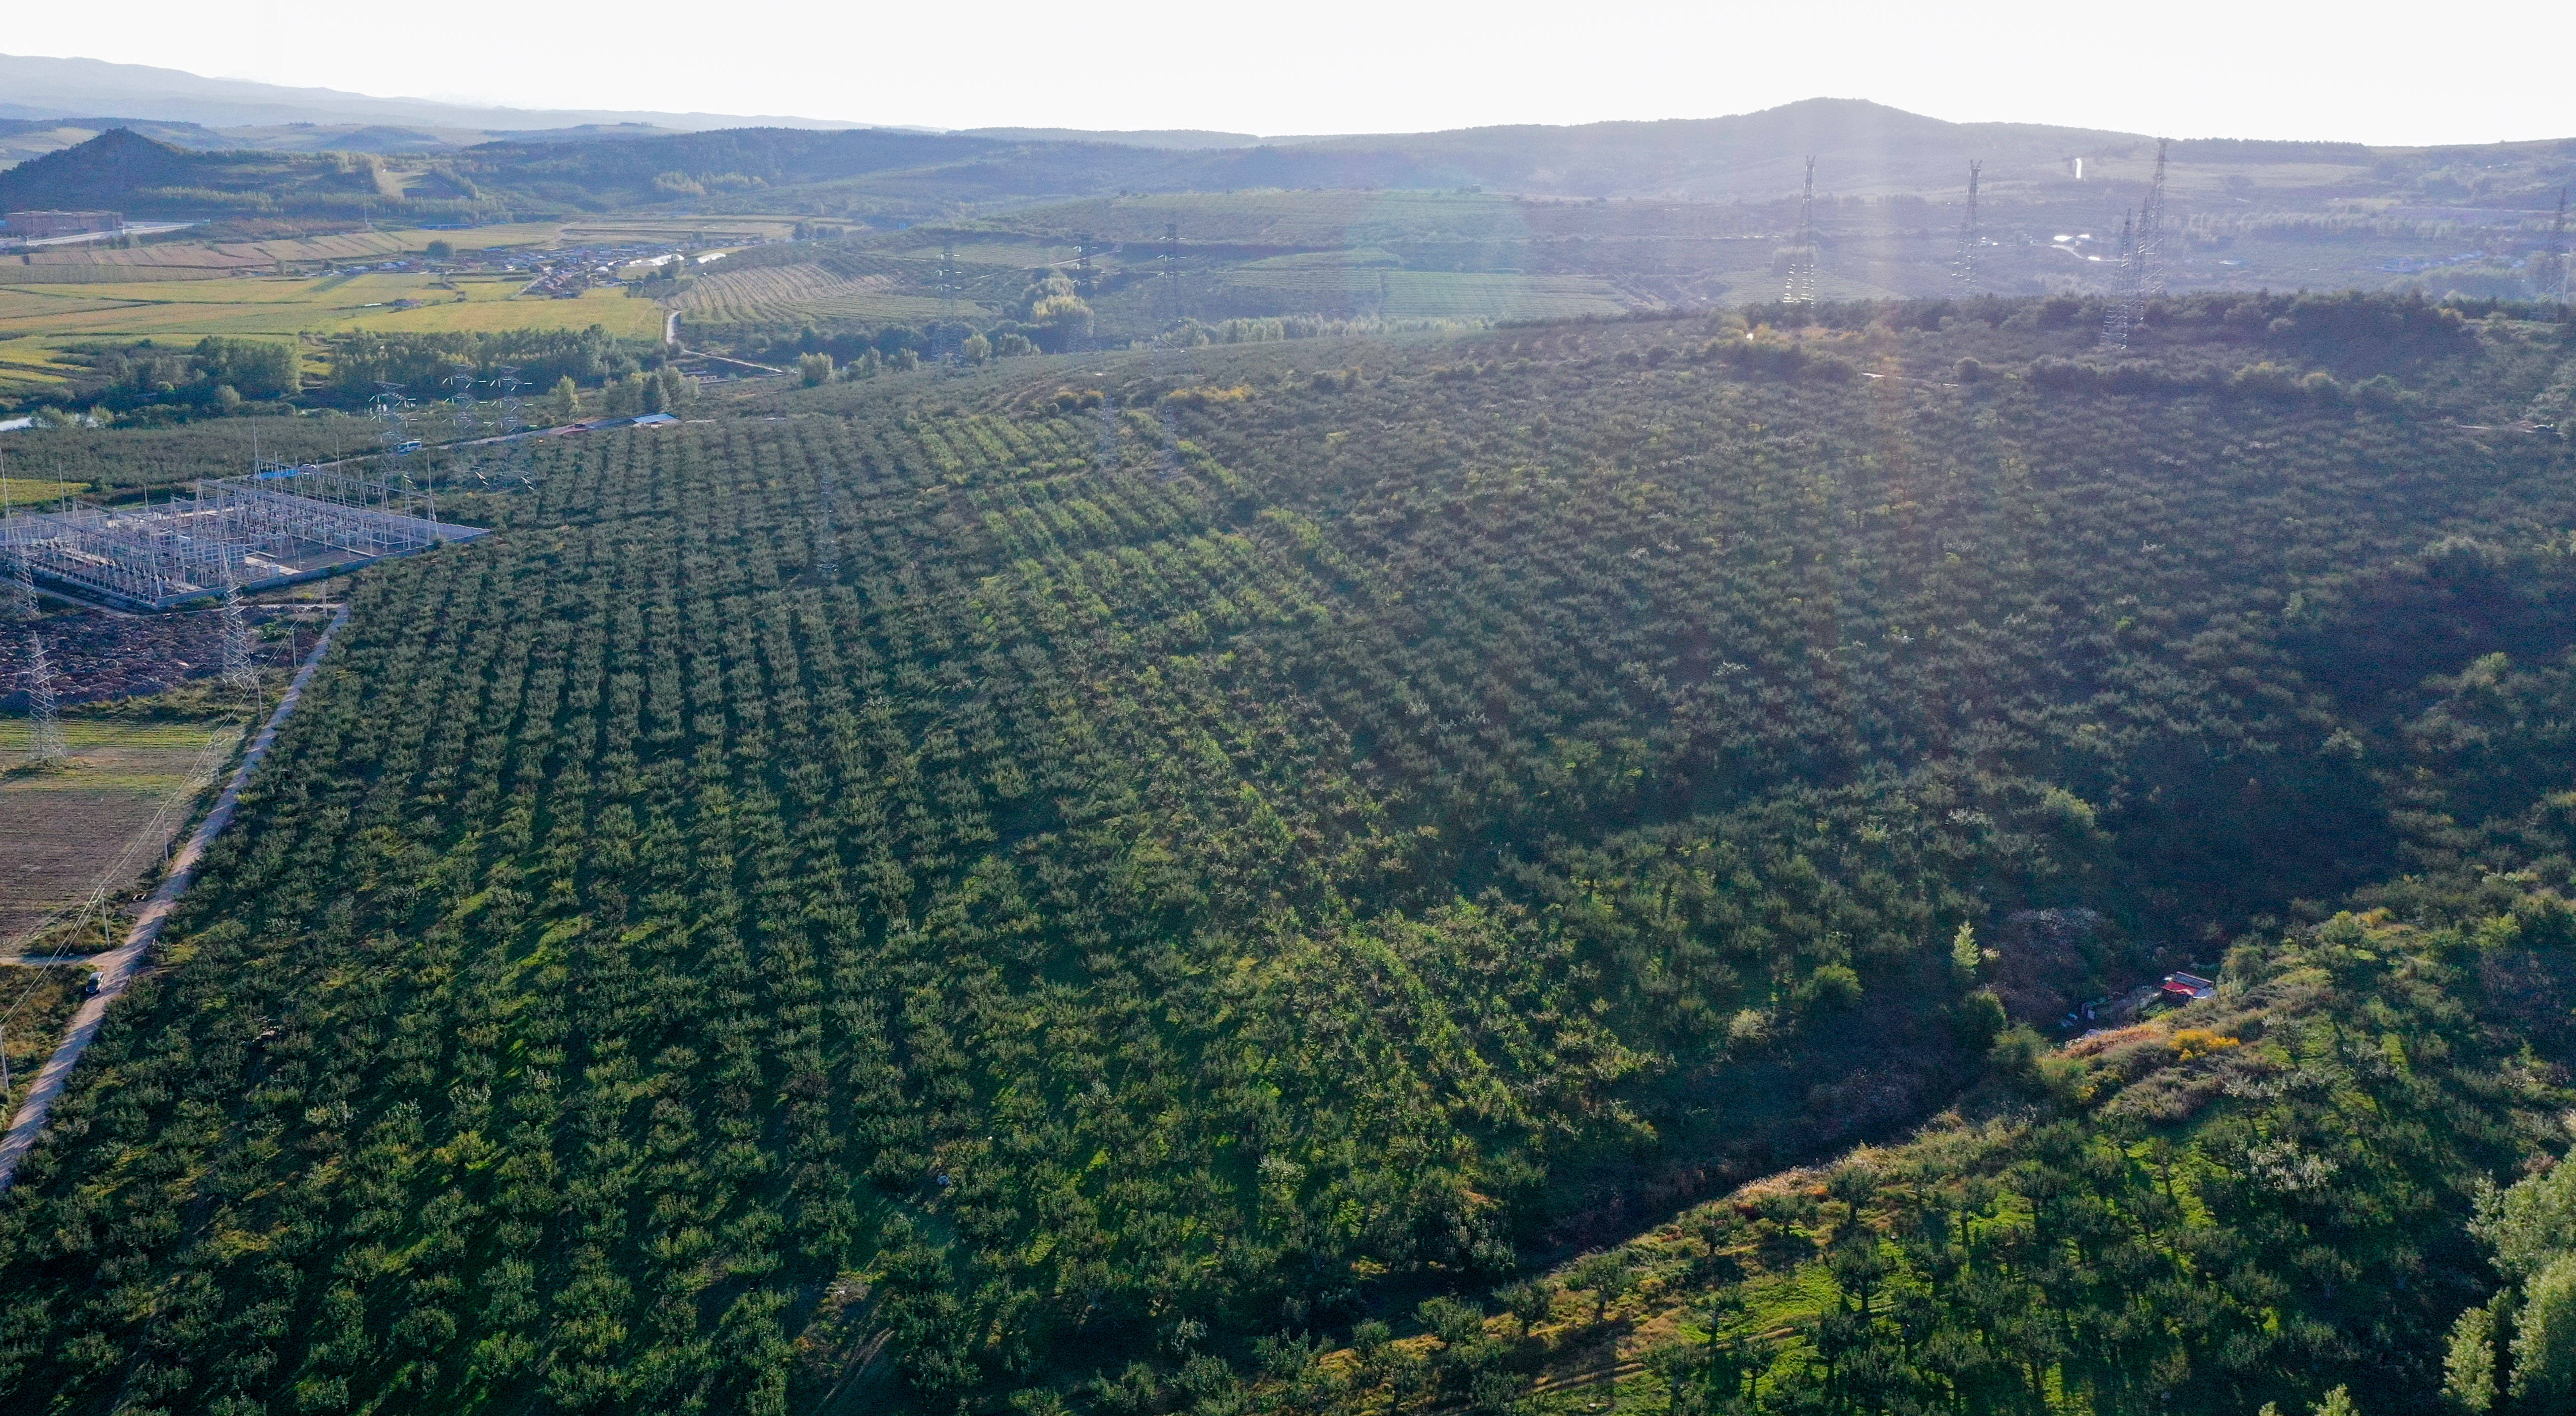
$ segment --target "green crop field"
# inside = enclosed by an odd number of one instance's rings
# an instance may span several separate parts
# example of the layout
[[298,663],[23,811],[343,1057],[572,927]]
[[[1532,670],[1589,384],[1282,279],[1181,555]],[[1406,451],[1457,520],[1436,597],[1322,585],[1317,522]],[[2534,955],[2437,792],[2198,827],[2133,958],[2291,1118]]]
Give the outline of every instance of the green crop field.
[[[2540,428],[2576,395],[2567,327],[2379,298],[2174,299],[2117,360],[2093,356],[2100,311],[2072,302],[1934,302],[1652,319],[1047,360],[742,393],[685,424],[517,446],[489,538],[369,569],[346,585],[352,618],[172,930],[169,966],[122,1003],[0,1212],[0,1399],[39,1410],[1324,1412],[1872,1409],[2300,1411],[2340,1383],[2398,1410],[2431,1407],[2459,1313],[2525,1302],[2468,1229],[2481,1183],[2545,1171],[2575,1097],[2576,913],[2565,724],[2576,716],[2576,453]],[[2059,1019],[2180,968],[2222,984],[2078,1044]]]
[[609,287],[589,291],[577,300],[518,298],[525,281],[507,277],[459,276],[450,285],[424,274],[369,273],[306,279],[247,277],[209,280],[0,286],[0,396],[24,396],[64,385],[71,367],[60,357],[62,348],[92,342],[143,339],[184,346],[208,335],[288,340],[353,330],[435,333],[545,329],[578,330],[597,324],[624,338],[658,341],[663,331],[664,307]]
[[[659,333],[660,312],[653,302],[628,299],[616,288],[597,289],[576,300],[515,298],[524,281],[492,277],[458,277],[450,290],[437,277],[419,274],[372,273],[308,279],[246,277],[214,282],[153,282],[71,286],[0,286],[0,332],[55,338],[326,333],[349,329],[421,330],[584,327],[601,322],[636,338]],[[396,301],[417,301],[415,309],[396,309]]]
[[[5,497],[11,506],[22,509],[84,494],[92,489],[92,484],[18,475],[0,476],[0,497]],[[0,759],[4,759],[8,750],[5,726],[0,726]],[[0,465],[5,463],[6,447],[0,445]],[[20,471],[30,470],[23,462]]]
[[[0,339],[0,398],[16,398],[48,388],[61,386],[77,367],[62,359],[58,350],[40,340],[22,338]],[[0,307],[5,307],[5,297],[0,297]]]

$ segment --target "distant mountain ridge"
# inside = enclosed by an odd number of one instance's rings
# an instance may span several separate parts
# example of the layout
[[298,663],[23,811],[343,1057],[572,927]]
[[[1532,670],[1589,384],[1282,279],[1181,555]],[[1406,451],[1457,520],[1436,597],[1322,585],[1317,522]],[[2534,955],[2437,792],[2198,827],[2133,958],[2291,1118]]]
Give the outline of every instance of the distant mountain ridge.
[[2071,153],[2135,153],[2152,141],[2135,135],[2028,125],[1957,125],[1858,100],[1816,99],[1748,115],[1657,123],[1501,128],[1305,140],[1292,145],[1178,146],[1224,135],[1160,134],[1171,146],[1075,137],[1027,137],[870,128],[832,130],[760,127],[640,135],[613,141],[543,133],[379,162],[361,173],[347,154],[197,151],[120,130],[0,172],[0,200],[13,205],[114,205],[140,214],[282,209],[399,215],[405,202],[474,203],[491,210],[574,209],[786,210],[906,222],[982,209],[1122,191],[1221,191],[1254,188],[1492,188],[1553,197],[1775,198],[1798,187],[1804,155],[1817,154],[1830,191],[1859,195],[1956,187],[1972,152],[1987,160],[1990,182],[2055,180]]
[[688,131],[745,126],[849,128],[860,124],[780,115],[730,115],[609,110],[543,110],[480,106],[212,78],[177,70],[80,58],[0,55],[0,117],[67,118],[111,112],[218,127],[305,122],[330,123],[394,123],[478,130],[533,130],[635,122]]
[[[1004,128],[963,131],[716,119],[706,115],[468,110],[320,90],[269,89],[132,66],[0,57],[0,86],[20,72],[79,77],[110,71],[126,92],[88,95],[81,112],[146,115],[113,132],[42,120],[0,124],[0,156],[29,158],[0,172],[0,206],[111,206],[140,216],[374,218],[465,221],[616,211],[786,214],[881,227],[947,222],[1033,205],[1111,195],[1285,189],[1478,190],[1541,199],[1769,203],[1796,196],[1813,157],[1819,199],[1889,203],[1886,217],[1926,236],[1964,192],[1969,161],[1982,162],[1984,191],[1996,202],[2049,210],[2067,233],[2117,226],[2143,194],[2159,145],[2147,135],[2030,123],[1955,123],[1859,99],[1817,98],[1727,117],[1274,139],[1196,129],[1123,132]],[[2576,175],[2576,143],[2549,141],[2441,149],[2374,148],[2352,143],[2191,139],[2171,144],[2179,192],[2215,206],[2322,213],[2357,199],[2507,214],[2549,210]],[[348,108],[336,124],[221,128],[151,107],[144,87],[167,82],[239,97],[245,87],[299,100],[470,118],[487,126],[450,126]]]

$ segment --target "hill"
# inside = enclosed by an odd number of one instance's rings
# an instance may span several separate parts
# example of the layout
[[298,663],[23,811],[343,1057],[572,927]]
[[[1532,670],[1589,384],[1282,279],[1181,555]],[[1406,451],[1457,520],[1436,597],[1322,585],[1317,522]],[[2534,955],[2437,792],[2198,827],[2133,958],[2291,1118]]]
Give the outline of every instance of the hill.
[[[1527,1390],[1499,1304],[1546,1332],[1627,1300],[1599,1266],[1529,1289],[1527,1277],[1778,1170],[1905,1133],[1978,1089],[2070,1109],[2054,1150],[1981,1152],[1941,1173],[2114,1186],[2192,1138],[2187,1115],[2092,1116],[2050,1034],[2068,1011],[2182,968],[2295,993],[2317,967],[2366,992],[2420,951],[2548,1014],[2550,993],[2511,982],[2562,906],[2485,955],[2388,936],[2414,871],[2552,899],[2564,862],[2486,828],[2564,810],[2561,695],[2576,634],[2569,466],[2567,327],[2382,297],[2177,299],[2113,361],[2077,300],[1834,305],[1785,330],[1709,315],[1374,341],[1323,340],[894,375],[695,407],[678,427],[521,444],[441,490],[441,507],[496,534],[359,578],[346,631],[172,932],[168,967],[121,1003],[0,1215],[0,1392],[30,1409],[211,1411],[1501,1409]],[[2391,1118],[2321,1160],[2303,1130],[2251,1190],[2196,1170],[2193,1251],[2228,1277],[2229,1319],[2086,1355],[2095,1389],[2307,1403],[2338,1381],[2417,1408],[2434,1400],[2439,1332],[2498,1281],[2466,1234],[2477,1182],[2552,1152],[2564,1019],[2497,1047],[2421,990],[2319,1001],[2245,1101],[2317,1128]],[[1969,1231],[1899,1230],[1882,1257],[1846,1221],[1904,1209],[1859,1180],[1710,1239],[1809,1299],[1750,1295],[1801,1323],[1850,1293],[1887,1374],[1922,1277],[1869,1288],[1881,1259],[1937,1275],[1942,1231],[1995,1248],[2023,1209],[1985,1184]],[[2387,1244],[2311,1264],[2300,1197],[2321,1174]],[[1755,1392],[1771,1411],[1843,1400],[1838,1367],[1788,1361]],[[2310,927],[2374,888],[2388,911],[2359,939]],[[2453,1075],[2477,1108],[2429,1132]]]
[[[1406,269],[1607,278],[1645,305],[1745,296],[1772,279],[1781,244],[1797,230],[1805,157],[1817,159],[1816,236],[1831,295],[1926,295],[1954,287],[1968,162],[1983,161],[1977,267],[1987,287],[2017,293],[2096,288],[2117,262],[2118,232],[2156,173],[2158,144],[2145,137],[2031,125],[1951,124],[1859,101],[1815,100],[1726,119],[1307,140],[1251,146],[1184,146],[1205,134],[1098,141],[865,130],[736,129],[688,134],[609,128],[464,144],[476,134],[385,128],[250,134],[271,151],[148,152],[109,134],[0,173],[0,200],[14,206],[109,205],[148,216],[489,221],[605,211],[761,214],[933,237],[1011,234],[1018,270],[1051,264],[1086,234],[1113,243],[1159,242],[1175,222],[1193,257],[1227,261],[1320,251],[1403,248]],[[2170,146],[2165,281],[2182,288],[2339,288],[2407,283],[2479,297],[2526,295],[2550,252],[2557,194],[2576,177],[2576,157],[2560,142],[2417,150],[2200,140]],[[1413,221],[1431,208],[1383,195],[1398,192],[1485,198],[1460,231]],[[1252,299],[1209,308],[1209,315],[1281,312]],[[329,144],[378,151],[334,155],[308,150]]]
[[[0,208],[112,208],[140,218],[171,212],[250,214],[294,213],[321,220],[409,203],[404,187],[381,181],[381,165],[345,154],[311,156],[250,152],[196,152],[122,128],[113,128],[73,147],[51,152],[0,173]],[[444,182],[442,197],[463,196],[463,187]]]
[[590,124],[644,123],[681,130],[753,125],[838,127],[848,125],[794,118],[597,110],[538,110],[478,107],[418,99],[379,97],[325,88],[291,87],[207,77],[171,69],[77,58],[0,55],[0,118],[61,118],[100,113],[133,113],[155,120],[195,123],[211,127],[300,123],[343,124],[394,124],[473,130],[562,128]]

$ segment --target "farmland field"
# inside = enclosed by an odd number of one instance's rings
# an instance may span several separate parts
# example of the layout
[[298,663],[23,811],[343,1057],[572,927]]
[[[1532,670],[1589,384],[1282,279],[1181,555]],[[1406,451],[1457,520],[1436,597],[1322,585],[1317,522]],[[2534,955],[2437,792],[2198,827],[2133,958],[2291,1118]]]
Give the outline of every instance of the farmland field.
[[552,228],[567,242],[628,242],[679,243],[697,241],[718,245],[787,239],[797,227],[798,218],[728,215],[699,218],[649,216],[589,218]]
[[[79,901],[103,883],[120,890],[131,881],[105,879],[110,866],[132,849],[174,791],[187,785],[203,762],[215,725],[199,723],[136,723],[74,717],[63,725],[73,764],[55,772],[14,772],[0,779],[0,937],[12,937],[46,914]],[[25,718],[0,719],[0,764],[23,761],[28,739]],[[160,846],[182,823],[173,816],[131,854],[135,869],[158,859]]]
[[443,240],[460,252],[554,244],[562,228],[550,223],[529,223],[448,230],[400,229],[236,242],[161,242],[130,247],[84,246],[43,249],[0,260],[0,280],[37,283],[203,278],[243,271],[273,271],[279,264],[310,265],[323,262],[378,261],[417,255],[433,240]]
[[[50,478],[9,475],[0,477],[0,498],[5,498],[8,505],[24,510],[42,503],[54,502],[66,496],[79,496],[91,490],[90,484],[83,482],[66,482]],[[22,473],[30,469],[30,464],[22,463],[19,469]],[[6,445],[0,445],[0,457],[5,457]]]
[[[208,334],[281,340],[353,330],[423,332],[585,328],[596,324],[623,338],[659,339],[664,307],[606,286],[573,299],[514,298],[526,282],[516,277],[458,276],[450,289],[424,273],[363,273],[301,279],[251,275],[206,280],[0,285],[0,396],[24,397],[63,382],[62,347],[92,341],[151,339],[184,346]],[[403,299],[419,302],[413,309],[394,308]]]
[[938,318],[944,309],[938,297],[912,293],[918,286],[891,274],[838,275],[815,264],[747,268],[702,276],[676,302],[685,318],[715,322],[792,323],[807,319],[837,317],[892,321],[912,321]]
[[[452,291],[427,274],[370,273],[307,279],[244,277],[205,282],[140,282],[74,286],[0,286],[0,331],[61,339],[87,337],[188,338],[207,334],[280,336],[362,329],[416,330],[585,327],[596,322],[632,338],[657,335],[661,316],[654,302],[628,299],[618,289],[602,287],[577,300],[514,299],[524,280],[459,276]],[[394,309],[394,301],[421,301],[413,310]]]
[[78,367],[62,359],[58,350],[43,341],[21,337],[0,340],[0,398],[15,399],[62,383]]

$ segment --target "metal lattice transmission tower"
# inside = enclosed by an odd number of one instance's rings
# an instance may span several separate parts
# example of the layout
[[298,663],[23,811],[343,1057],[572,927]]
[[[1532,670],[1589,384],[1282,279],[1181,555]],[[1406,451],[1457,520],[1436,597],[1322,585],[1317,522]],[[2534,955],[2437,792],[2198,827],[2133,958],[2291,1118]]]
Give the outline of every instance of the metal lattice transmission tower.
[[2139,306],[2132,320],[2133,327],[2143,322],[2143,300],[2149,296],[2164,294],[2162,264],[2167,162],[2170,139],[2159,138],[2157,155],[2149,190],[2138,214],[2135,248],[2138,271],[2135,287]]
[[1178,324],[1184,315],[1179,285],[1180,251],[1176,222],[1169,222],[1162,247],[1158,254],[1163,300],[1168,312],[1165,322],[1167,331]]
[[460,437],[471,437],[480,434],[482,424],[474,390],[478,380],[476,370],[470,365],[461,365],[445,381],[453,391],[452,398],[454,420]]
[[32,628],[28,632],[29,662],[25,677],[30,707],[30,735],[29,761],[38,766],[64,763],[68,756],[59,717],[59,704],[54,675],[41,634]]
[[31,621],[41,617],[30,557],[23,547],[15,548],[9,558],[11,573],[9,603],[12,618]]
[[403,385],[379,381],[380,392],[371,401],[373,416],[378,420],[380,437],[387,451],[392,452],[409,440],[409,411],[411,404],[405,393]]
[[228,686],[246,695],[255,692],[257,682],[248,623],[244,611],[237,570],[233,556],[223,557],[225,587],[221,610],[222,628],[221,675]]
[[1782,303],[1793,305],[1814,305],[1817,299],[1817,257],[1813,216],[1813,182],[1816,159],[1811,155],[1806,160],[1797,232],[1789,251]]
[[2124,350],[2143,305],[2143,264],[2139,257],[2134,215],[2124,215],[2114,277],[2115,287],[2105,309],[2103,330],[2097,347],[2105,351]]
[[519,377],[518,366],[496,366],[493,386],[501,395],[500,431],[505,434],[513,434],[524,430],[527,426],[521,391],[524,386]]
[[2144,325],[2149,296],[2162,293],[2161,258],[2167,160],[2169,140],[2159,139],[2157,158],[2147,196],[2132,218],[2124,219],[2119,261],[2115,271],[2115,288],[2107,312],[2100,347],[2106,350],[2125,349],[2130,336]]
[[1982,238],[1979,219],[1979,185],[1982,161],[1971,160],[1963,219],[1952,273],[1962,287],[1973,290],[1976,285],[1976,265]]

